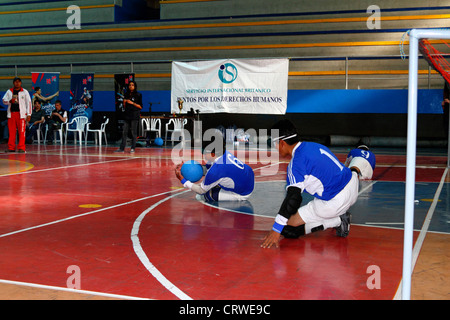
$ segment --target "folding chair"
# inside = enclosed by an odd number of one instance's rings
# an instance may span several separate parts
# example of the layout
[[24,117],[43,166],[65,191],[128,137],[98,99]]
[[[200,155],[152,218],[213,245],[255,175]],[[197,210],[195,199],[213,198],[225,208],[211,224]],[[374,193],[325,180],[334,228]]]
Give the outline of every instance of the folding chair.
[[[187,124],[187,119],[177,119],[171,118],[167,124],[166,125],[165,139],[164,143],[166,144],[167,140],[167,135],[170,134],[172,145],[175,140],[173,140],[173,136],[175,133],[179,133],[183,141],[185,139],[184,134],[184,125]],[[169,128],[172,123],[173,125],[173,129],[169,129]]]
[[107,144],[106,130],[106,126],[109,122],[109,118],[105,118],[107,119],[101,124],[100,129],[91,129],[90,126],[91,123],[87,123],[86,137],[85,141],[85,145],[87,145],[87,141],[89,132],[93,132],[94,133],[95,141],[96,146],[98,143],[101,147],[102,143],[102,139],[103,135],[105,139],[105,144]]
[[155,138],[161,137],[161,119],[157,118],[153,118],[149,119],[141,119],[146,121],[142,121],[143,127],[144,137],[147,137],[147,134],[154,132],[156,133],[156,137]]
[[[72,119],[71,122],[67,123],[67,128],[65,134],[65,142],[67,145],[67,138],[68,132],[74,132],[74,142],[76,145],[77,137],[77,133],[80,141],[80,145],[82,145],[83,135],[84,134],[85,136],[86,132],[86,126],[88,122],[88,118],[84,116],[80,116]],[[71,124],[72,125],[75,124],[75,128],[71,128]]]
[[[67,123],[67,119],[66,121],[62,123],[60,128],[56,129],[53,130],[54,134],[53,138],[55,143],[58,141],[56,133],[57,134],[59,135],[59,140],[61,145],[64,144],[64,138],[63,140],[64,131],[64,127]],[[49,130],[47,125],[46,127],[45,136],[44,140],[47,141],[47,135]]]

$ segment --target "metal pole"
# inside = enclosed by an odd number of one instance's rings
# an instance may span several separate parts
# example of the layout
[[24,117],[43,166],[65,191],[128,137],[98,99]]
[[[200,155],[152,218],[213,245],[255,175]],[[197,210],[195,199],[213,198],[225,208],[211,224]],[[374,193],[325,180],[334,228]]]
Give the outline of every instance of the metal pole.
[[428,89],[431,89],[431,67],[432,66],[428,65]]
[[449,116],[446,120],[449,124],[447,134],[448,145],[447,156],[447,168],[450,168],[450,113],[449,111]]
[[347,91],[348,87],[348,79],[349,81],[348,76],[348,57],[345,57],[345,88]]
[[410,300],[411,284],[413,236],[414,208],[415,184],[416,151],[417,121],[417,91],[418,83],[417,79],[418,75],[418,39],[415,35],[415,30],[411,30],[409,37],[409,76],[408,99],[408,116],[407,139],[407,159],[405,209],[404,237],[403,260],[402,298],[402,300]]
[[412,262],[413,236],[414,208],[415,179],[416,153],[417,119],[417,101],[418,79],[418,47],[419,39],[423,38],[436,39],[450,39],[450,30],[416,29],[411,29],[409,36],[409,73],[408,104],[408,118],[407,141],[407,162],[406,179],[405,202],[405,216],[404,235],[402,289],[402,300],[410,300],[411,290]]

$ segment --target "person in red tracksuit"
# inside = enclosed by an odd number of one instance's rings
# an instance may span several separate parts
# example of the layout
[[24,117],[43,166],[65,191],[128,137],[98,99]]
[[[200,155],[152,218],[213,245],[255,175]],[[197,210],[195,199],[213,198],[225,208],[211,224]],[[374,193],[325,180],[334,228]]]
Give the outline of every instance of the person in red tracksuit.
[[31,98],[28,91],[22,87],[22,80],[16,76],[13,81],[13,87],[6,92],[2,99],[4,104],[8,106],[7,110],[8,126],[9,133],[8,148],[7,152],[16,152],[16,131],[19,131],[19,141],[17,147],[17,151],[21,153],[25,153],[26,120],[31,115],[32,111]]

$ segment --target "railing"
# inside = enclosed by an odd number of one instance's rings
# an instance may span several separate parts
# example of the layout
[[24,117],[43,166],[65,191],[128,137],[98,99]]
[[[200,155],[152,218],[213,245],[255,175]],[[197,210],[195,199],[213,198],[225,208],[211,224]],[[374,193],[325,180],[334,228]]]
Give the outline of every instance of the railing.
[[[29,73],[31,69],[41,70],[47,68],[55,69],[59,67],[68,71],[68,73],[61,72],[60,79],[70,79],[70,74],[74,72],[74,68],[79,69],[83,67],[98,66],[111,66],[111,68],[100,72],[95,71],[96,78],[114,78],[114,73],[121,73],[113,68],[118,65],[129,66],[129,70],[120,70],[123,72],[129,72],[136,73],[136,78],[147,79],[154,81],[171,81],[171,71],[170,69],[159,72],[140,72],[136,71],[136,65],[172,64],[172,60],[141,60],[139,61],[114,61],[86,63],[85,62],[75,63],[62,63],[30,64],[0,65],[0,69],[14,69],[13,74],[0,76],[0,80],[11,80],[16,76],[20,76],[25,79],[31,78],[31,74],[27,75],[20,72],[21,67],[26,69],[25,73]],[[352,70],[348,67],[350,61],[364,60],[373,61],[400,60],[403,59],[401,55],[383,55],[378,56],[315,56],[293,57],[289,58],[291,62],[302,61],[342,61],[344,64],[342,69],[334,70],[300,71],[289,71],[289,77],[319,77],[334,76],[333,81],[342,77],[345,84],[344,88],[349,90],[349,80],[354,76],[369,76],[365,80],[376,79],[392,79],[392,76],[404,76],[406,80],[409,73],[407,69],[402,70],[398,69],[394,70]],[[431,88],[431,82],[434,76],[439,79],[441,76],[427,64],[427,68],[418,71],[419,76],[427,77],[428,88]],[[193,61],[206,60],[208,59],[186,59],[182,61]],[[82,71],[78,70],[75,72],[92,72],[92,68]],[[266,57],[258,59],[269,59],[272,57]],[[384,75],[388,77],[385,78],[379,78]],[[408,65],[405,61],[405,69]],[[449,54],[443,56],[450,56]]]

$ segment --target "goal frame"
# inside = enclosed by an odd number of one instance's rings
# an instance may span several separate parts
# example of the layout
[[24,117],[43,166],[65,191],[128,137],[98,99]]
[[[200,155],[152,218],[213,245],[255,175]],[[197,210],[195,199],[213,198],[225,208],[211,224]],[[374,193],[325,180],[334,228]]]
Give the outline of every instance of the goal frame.
[[412,29],[409,33],[409,64],[408,87],[407,146],[406,174],[404,230],[403,263],[401,300],[410,300],[411,294],[411,283],[413,263],[412,259],[413,243],[414,202],[415,190],[416,147],[417,147],[417,98],[418,86],[418,68],[419,46],[419,40],[424,38],[429,39],[450,39],[450,30],[428,29]]

